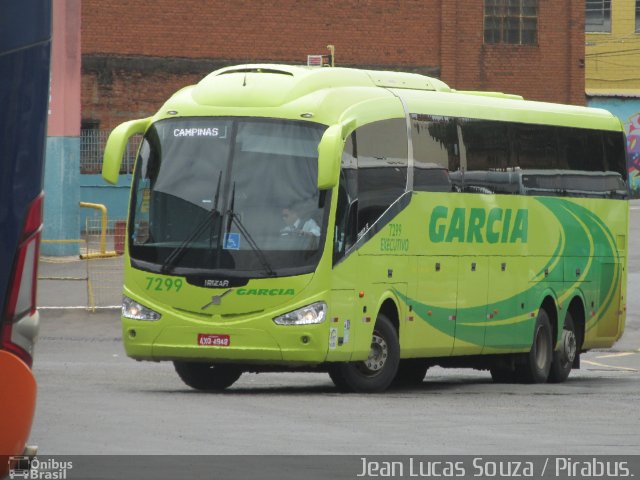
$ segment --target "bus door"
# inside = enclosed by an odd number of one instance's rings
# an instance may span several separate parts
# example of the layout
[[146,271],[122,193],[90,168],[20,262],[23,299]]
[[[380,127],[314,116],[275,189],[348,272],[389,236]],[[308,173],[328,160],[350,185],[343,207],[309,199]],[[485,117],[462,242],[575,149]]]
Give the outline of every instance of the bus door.
[[347,137],[342,157],[340,178],[336,197],[336,210],[333,241],[333,263],[331,299],[331,308],[329,314],[330,327],[329,336],[329,359],[348,361],[351,357],[359,328],[359,321],[362,315],[361,307],[356,290],[360,276],[358,267],[357,256],[353,254],[357,237],[357,167],[353,149],[352,137]]
[[[381,298],[396,290],[406,296],[406,291],[408,256],[401,235],[402,227],[398,225],[400,215],[410,194],[406,193],[408,156],[407,128],[401,103],[395,97],[376,100],[375,105],[359,106],[350,113],[363,123],[346,137],[341,162],[341,170],[337,198],[333,256],[334,263],[333,294],[337,302],[357,294],[354,310],[349,310],[345,303],[344,311],[353,316],[348,337],[353,346],[344,346],[360,356],[369,352],[371,347],[371,333]],[[398,242],[384,242],[387,237],[402,240]],[[388,233],[394,224],[394,235]],[[329,359],[334,358],[330,351]]]
[[452,256],[418,256],[414,264],[416,281],[411,283],[409,297],[414,299],[409,315],[412,320],[406,324],[405,349],[410,356],[433,357],[451,355],[454,344],[458,275],[458,257]]
[[488,294],[488,303],[484,353],[497,353],[509,351],[514,348],[531,346],[531,331],[530,312],[535,310],[537,306],[527,304],[527,291],[529,287],[528,271],[530,261],[528,257],[517,257],[496,256],[490,257],[488,283],[491,287]]
[[484,345],[487,316],[487,305],[489,278],[488,273],[489,257],[471,256],[463,256],[459,258],[458,273],[458,287],[455,324],[455,340],[452,355],[473,355],[481,353]]

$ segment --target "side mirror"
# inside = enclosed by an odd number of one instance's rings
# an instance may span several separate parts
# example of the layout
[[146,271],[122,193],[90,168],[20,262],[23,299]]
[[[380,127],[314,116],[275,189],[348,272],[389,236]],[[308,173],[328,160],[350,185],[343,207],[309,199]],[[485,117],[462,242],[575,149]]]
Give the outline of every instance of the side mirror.
[[330,189],[338,183],[340,168],[340,160],[343,148],[342,129],[341,125],[333,125],[326,130],[318,146],[318,189],[323,190]]
[[104,153],[102,173],[103,178],[108,182],[112,184],[117,184],[122,159],[129,139],[133,134],[144,134],[151,121],[149,117],[144,119],[134,120],[122,123],[113,130],[110,134],[107,141]]

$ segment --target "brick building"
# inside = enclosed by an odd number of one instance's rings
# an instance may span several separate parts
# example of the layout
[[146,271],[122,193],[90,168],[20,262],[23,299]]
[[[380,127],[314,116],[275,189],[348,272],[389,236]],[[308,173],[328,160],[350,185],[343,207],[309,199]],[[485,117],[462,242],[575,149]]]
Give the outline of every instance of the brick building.
[[584,0],[356,0],[281,0],[274,2],[259,0],[239,0],[232,2],[217,0],[155,0],[142,3],[122,0],[82,0],[82,116],[85,127],[108,129],[125,120],[149,115],[157,110],[171,93],[183,86],[194,83],[211,71],[223,66],[251,62],[304,63],[308,53],[326,53],[326,44],[336,45],[336,65],[412,71],[438,77],[456,89],[494,90],[522,94],[525,98],[584,105]]

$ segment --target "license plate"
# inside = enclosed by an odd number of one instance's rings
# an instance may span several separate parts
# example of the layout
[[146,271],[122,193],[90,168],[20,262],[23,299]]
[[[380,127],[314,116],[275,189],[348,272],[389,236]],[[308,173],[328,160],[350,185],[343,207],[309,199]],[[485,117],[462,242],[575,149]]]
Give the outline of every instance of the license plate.
[[198,334],[198,345],[203,346],[212,346],[225,347],[230,346],[230,335],[212,334]]

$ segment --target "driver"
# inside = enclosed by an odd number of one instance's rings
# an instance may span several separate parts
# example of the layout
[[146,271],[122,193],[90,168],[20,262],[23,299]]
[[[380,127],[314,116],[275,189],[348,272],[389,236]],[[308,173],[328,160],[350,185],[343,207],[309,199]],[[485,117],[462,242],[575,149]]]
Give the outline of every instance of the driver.
[[285,226],[281,231],[281,235],[287,235],[294,234],[317,237],[320,237],[320,228],[313,218],[309,218],[305,221],[302,220],[299,208],[295,205],[291,205],[282,209],[282,216]]

